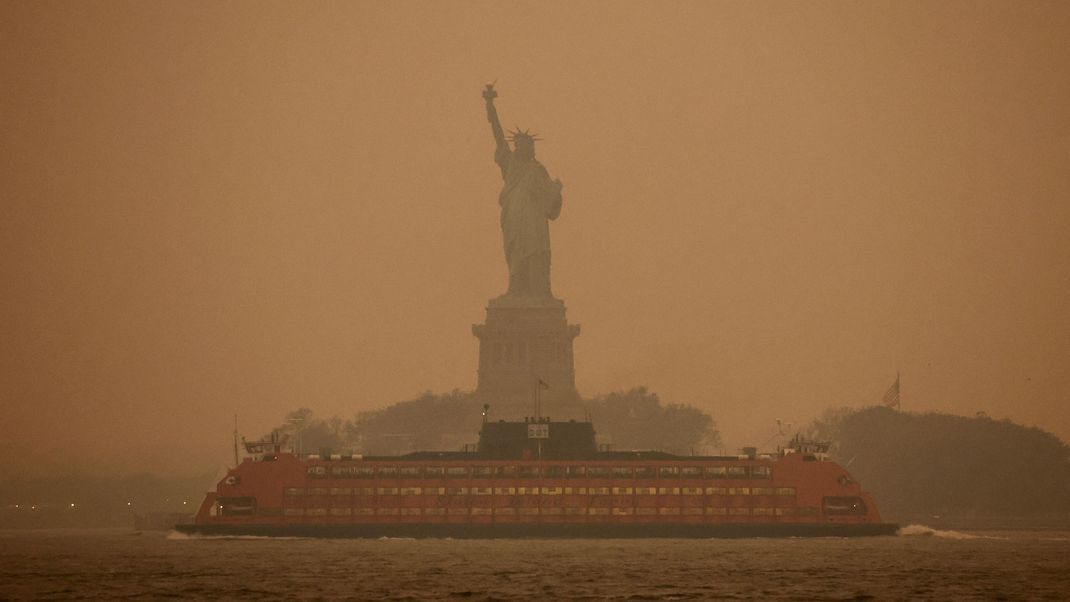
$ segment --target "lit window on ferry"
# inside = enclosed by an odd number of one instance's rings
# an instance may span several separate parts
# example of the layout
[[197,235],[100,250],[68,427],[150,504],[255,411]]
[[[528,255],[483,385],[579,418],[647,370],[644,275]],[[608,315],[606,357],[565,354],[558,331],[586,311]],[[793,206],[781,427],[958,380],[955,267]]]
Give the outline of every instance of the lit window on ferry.
[[756,516],[773,516],[774,512],[773,508],[765,507],[756,507],[752,509],[752,514]]
[[376,515],[399,515],[399,508],[392,508],[380,507],[376,509]]
[[398,489],[396,488],[377,488],[377,495],[397,495]]
[[334,487],[329,490],[330,495],[335,496],[340,496],[351,495],[352,492],[351,488],[345,487]]
[[456,507],[449,507],[447,513],[449,515],[468,515],[468,508]]
[[747,470],[745,466],[729,466],[728,469],[728,478],[746,478],[747,474]]
[[680,489],[676,487],[662,487],[658,489],[658,495],[679,495]]
[[727,489],[722,487],[708,487],[704,489],[706,495],[722,495],[722,496],[727,494]]
[[572,478],[581,478],[586,476],[586,466],[566,466],[566,476]]
[[361,467],[351,467],[350,472],[350,476],[354,478],[370,478],[374,476],[374,468],[367,466],[363,466]]
[[328,512],[328,508],[310,508],[306,510],[306,516],[326,516]]
[[284,489],[284,496],[301,496],[305,494],[304,488],[294,487],[288,487]]
[[307,477],[316,478],[327,478],[327,466],[308,466],[306,470]]
[[452,487],[450,488],[446,488],[446,495],[456,496],[461,495],[468,495],[468,488],[464,487]]
[[774,495],[774,488],[758,487],[754,487],[756,488],[752,488],[752,494],[757,496],[761,495],[768,496]]
[[587,472],[588,477],[593,478],[606,478],[610,477],[611,473],[611,467],[593,466],[592,467],[588,467]]
[[682,515],[699,515],[703,514],[703,507],[686,507],[682,509]]
[[324,487],[314,487],[308,489],[308,495],[327,495],[329,490]]
[[444,475],[445,471],[444,467],[438,466],[428,466],[423,469],[425,477],[430,478],[440,477]]
[[703,488],[699,487],[685,487],[680,489],[683,495],[703,495]]
[[546,466],[543,468],[544,472],[544,476],[548,478],[561,478],[565,477],[566,473],[566,467],[562,466]]
[[641,467],[635,467],[635,478],[642,478],[647,479],[656,477],[657,472],[654,467],[650,466],[643,466]]
[[368,496],[373,495],[375,490],[371,487],[363,487],[359,488],[354,488],[353,490],[355,495]]
[[732,487],[728,489],[728,495],[733,496],[746,496],[751,494],[750,488],[744,487]]
[[588,512],[586,507],[567,507],[564,509],[566,515],[584,515]]
[[634,490],[636,495],[657,495],[657,488],[653,487],[636,487]]
[[562,487],[544,487],[540,489],[542,495],[562,495]]
[[678,467],[672,466],[660,466],[659,469],[659,477],[664,478],[669,478],[678,476],[679,471]]
[[374,515],[376,509],[372,507],[363,507],[359,508],[354,508],[354,514],[356,515],[365,516]]
[[400,489],[400,495],[421,495],[422,491],[420,487],[404,487]]
[[825,513],[829,515],[865,515],[867,512],[867,507],[861,498],[850,496],[827,496],[823,498],[823,508]]
[[489,487],[472,487],[471,491],[473,495],[493,495],[493,488]]
[[499,466],[495,468],[495,473],[497,477],[502,478],[514,478],[518,471],[518,466],[508,465],[506,466]]
[[515,487],[494,487],[494,493],[498,495],[515,495]]
[[468,477],[468,468],[463,466],[452,466],[446,468],[446,476],[454,478],[463,477]]
[[617,478],[632,478],[633,474],[633,470],[632,467],[612,467],[612,477]]
[[588,510],[587,515],[608,515],[610,510],[608,507],[592,507],[587,509]]
[[775,495],[780,496],[794,496],[796,492],[794,487],[781,487],[775,489]]
[[421,508],[407,507],[405,508],[401,508],[401,515],[411,516],[420,515],[421,513]]
[[589,487],[588,491],[590,495],[610,495],[610,487]]
[[398,466],[380,466],[378,471],[380,477],[396,477],[398,474]]
[[623,515],[634,515],[634,508],[630,507],[612,507],[612,514],[620,516]]
[[751,466],[751,474],[752,478],[759,479],[767,479],[771,478],[771,467],[765,466]]
[[471,467],[471,477],[484,478],[488,478],[493,476],[494,472],[493,468],[489,466],[475,466]]
[[726,478],[727,474],[727,468],[723,466],[709,466],[705,468],[705,474],[707,478]]
[[790,516],[795,515],[794,508],[786,507],[775,508],[775,514],[778,516]]
[[629,487],[613,487],[611,492],[615,495],[631,495],[633,492],[633,488]]
[[445,488],[441,487],[423,487],[423,495],[445,495]]
[[736,516],[748,516],[750,513],[750,509],[743,507],[734,507],[729,509],[729,515]]
[[686,478],[700,478],[703,473],[702,467],[696,466],[685,466],[680,468],[680,476]]
[[304,508],[283,508],[283,516],[304,516]]
[[446,513],[446,508],[424,508],[424,515],[436,515],[434,516],[443,515]]
[[398,468],[398,472],[399,476],[403,478],[417,478],[421,476],[421,471],[420,467],[416,466],[403,466]]
[[705,514],[715,516],[723,516],[727,515],[727,508],[723,507],[705,507]]
[[472,507],[471,510],[471,514],[474,516],[490,515],[493,513],[492,508],[486,507]]

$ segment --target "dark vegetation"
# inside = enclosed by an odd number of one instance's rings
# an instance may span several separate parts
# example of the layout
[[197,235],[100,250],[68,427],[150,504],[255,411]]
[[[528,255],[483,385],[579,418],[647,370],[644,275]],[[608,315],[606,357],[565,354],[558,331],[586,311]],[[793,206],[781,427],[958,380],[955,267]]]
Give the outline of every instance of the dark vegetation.
[[[477,441],[482,408],[471,392],[456,391],[438,396],[430,393],[377,410],[360,413],[348,421],[339,417],[319,418],[306,408],[292,412],[276,430],[305,452],[325,451],[361,453],[371,455],[403,453],[416,450],[455,450]],[[624,392],[611,393],[583,402],[597,429],[600,442],[609,444],[615,449],[655,449],[684,454],[710,453],[720,445],[720,438],[712,417],[696,408],[682,404],[663,404],[658,396],[641,387]]]
[[1070,446],[1048,432],[1003,420],[997,421],[982,415],[972,418],[941,414],[918,414],[895,411],[882,406],[859,410],[831,409],[812,426],[811,435],[833,442],[832,453],[874,495],[885,518],[894,520],[946,518],[951,519],[1022,518],[1064,520],[1070,517]]

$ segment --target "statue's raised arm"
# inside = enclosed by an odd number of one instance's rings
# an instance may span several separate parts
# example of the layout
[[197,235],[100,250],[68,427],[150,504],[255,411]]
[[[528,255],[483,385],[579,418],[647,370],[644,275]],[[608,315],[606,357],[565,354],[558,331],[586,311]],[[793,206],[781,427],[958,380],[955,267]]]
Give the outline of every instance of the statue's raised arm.
[[483,94],[486,104],[487,118],[491,125],[492,133],[495,139],[496,145],[496,152],[495,154],[496,162],[504,169],[510,151],[508,143],[498,117],[493,101],[497,96],[493,83],[488,83],[485,87]]

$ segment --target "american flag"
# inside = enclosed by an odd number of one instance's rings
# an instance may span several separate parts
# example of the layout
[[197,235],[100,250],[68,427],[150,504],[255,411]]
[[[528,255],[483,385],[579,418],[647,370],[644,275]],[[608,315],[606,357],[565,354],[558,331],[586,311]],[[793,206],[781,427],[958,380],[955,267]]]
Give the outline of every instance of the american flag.
[[898,373],[895,382],[891,385],[882,398],[882,402],[885,406],[900,409],[900,377]]

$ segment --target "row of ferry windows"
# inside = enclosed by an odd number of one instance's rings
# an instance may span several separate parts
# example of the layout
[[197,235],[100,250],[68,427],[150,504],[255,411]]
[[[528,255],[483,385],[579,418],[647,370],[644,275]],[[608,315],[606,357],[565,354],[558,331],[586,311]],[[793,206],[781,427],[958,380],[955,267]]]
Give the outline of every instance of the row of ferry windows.
[[405,466],[336,466],[314,465],[307,468],[308,475],[315,478],[422,478],[532,478],[536,477],[561,478],[691,478],[771,479],[771,468],[767,466],[642,466],[638,467],[574,466]]
[[493,508],[488,507],[426,508],[379,508],[285,508],[282,513],[287,516],[409,516],[484,515],[510,516],[523,515],[614,515],[618,516],[633,515],[702,515],[725,516],[778,516],[817,515],[817,508],[727,507],[661,507],[657,508],[607,507],[529,507],[513,508],[509,507]]
[[303,488],[291,487],[284,490],[286,496],[318,495],[357,496],[384,495],[672,495],[795,496],[795,488],[791,487],[628,487],[417,487],[328,487]]

